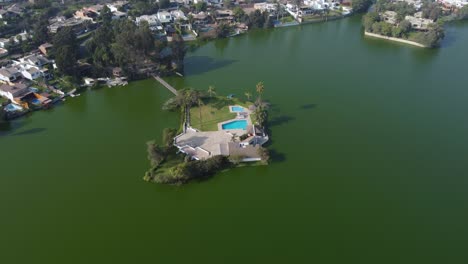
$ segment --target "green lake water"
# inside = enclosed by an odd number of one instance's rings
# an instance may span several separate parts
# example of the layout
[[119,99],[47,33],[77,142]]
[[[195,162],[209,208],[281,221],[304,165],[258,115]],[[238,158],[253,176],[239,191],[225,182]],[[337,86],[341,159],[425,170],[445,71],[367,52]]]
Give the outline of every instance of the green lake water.
[[442,49],[429,50],[362,37],[359,17],[332,22],[255,32],[235,38],[210,42],[189,54],[186,60],[186,78],[167,78],[174,86],[202,89],[214,84],[221,95],[233,93],[241,96],[259,81],[265,81],[265,97],[272,102],[271,119],[273,162],[270,166],[236,169],[219,175],[207,181],[178,187],[146,183],[142,179],[147,166],[145,141],[155,138],[159,140],[163,128],[178,126],[178,113],[161,112],[161,104],[170,97],[169,92],[151,80],[135,82],[126,87],[106,88],[82,94],[49,111],[37,112],[2,128],[0,143],[0,263],[313,263],[468,263],[468,24],[454,24],[447,27]]

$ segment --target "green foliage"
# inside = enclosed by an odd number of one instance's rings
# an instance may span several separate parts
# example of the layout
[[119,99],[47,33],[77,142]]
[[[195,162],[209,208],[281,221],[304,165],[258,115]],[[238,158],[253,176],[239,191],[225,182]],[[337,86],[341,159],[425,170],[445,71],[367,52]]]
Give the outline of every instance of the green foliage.
[[444,38],[445,34],[444,30],[440,25],[436,24],[433,24],[427,32],[418,32],[412,37],[414,41],[415,41],[424,45],[428,47],[437,47],[440,43],[440,41]]
[[250,14],[248,19],[248,23],[251,27],[256,28],[269,28],[273,26],[273,24],[270,18],[269,17],[269,13],[267,12],[263,12],[263,14],[260,10],[256,10]]
[[[106,68],[112,66],[119,66],[128,74],[132,75],[141,63],[147,60],[152,52],[156,50],[154,38],[148,24],[144,22],[137,27],[131,20],[119,20],[111,23],[104,22],[93,34],[91,39],[86,42],[86,48],[92,55],[92,63],[95,68],[97,76],[103,74]],[[102,19],[106,22],[106,17]]]
[[194,5],[195,7],[196,12],[206,11],[207,9],[207,3],[205,2],[199,2]]
[[256,119],[257,124],[262,127],[263,127],[266,125],[268,118],[268,110],[267,108],[264,104],[262,105],[257,106],[254,112]]
[[388,9],[397,13],[397,21],[403,21],[407,15],[413,15],[416,11],[416,10],[414,6],[409,4],[406,2],[396,2]]
[[371,0],[353,0],[352,3],[352,7],[354,11],[355,12],[359,13],[366,12],[372,4],[374,2]]
[[224,38],[229,36],[231,31],[231,28],[229,24],[227,23],[221,22],[216,29],[216,37],[219,38]]
[[177,133],[176,129],[170,128],[165,128],[163,131],[163,143],[166,148],[172,146],[173,142],[174,139],[177,134]]
[[269,150],[263,147],[261,147],[258,149],[258,153],[264,163],[268,163],[268,162],[270,159],[270,152],[268,151]]
[[184,66],[183,61],[186,54],[187,49],[181,36],[177,34],[173,36],[173,40],[170,45],[172,52],[172,57],[174,61],[176,64],[176,70],[183,72],[184,68]]
[[[242,8],[238,6],[236,6],[233,10],[233,15],[235,19],[237,22],[241,22],[245,21],[246,14]],[[247,17],[248,19],[248,16]]]
[[376,12],[369,12],[363,16],[363,25],[366,31],[372,31],[372,27],[374,23],[379,22],[380,20],[379,14]]
[[462,7],[459,11],[458,15],[459,19],[465,20],[468,19],[468,5],[466,5]]
[[33,27],[34,30],[33,41],[35,45],[40,45],[42,44],[50,41],[50,37],[48,27],[48,21],[45,17],[44,19],[40,19],[38,23],[36,23]]
[[438,20],[442,14],[442,10],[438,3],[436,2],[432,2],[426,1],[423,3],[422,10],[422,14],[423,18],[428,18],[434,20]]
[[160,165],[160,163],[164,161],[166,154],[165,155],[165,150],[158,145],[153,141],[149,141],[151,142],[147,142],[147,146],[148,158],[150,162],[152,167],[156,167]]
[[170,0],[160,0],[159,2],[159,6],[161,9],[165,9],[169,7],[170,5]]
[[102,25],[110,25],[110,24],[112,21],[112,15],[113,17],[111,10],[106,6],[108,5],[104,5],[104,6],[101,11],[99,16],[99,20],[104,24]]
[[73,76],[76,76],[76,72],[78,52],[78,48],[75,34],[71,27],[66,27],[61,29],[60,29],[54,37],[53,42],[53,54],[55,58],[58,69],[62,74]]
[[248,134],[244,134],[240,136],[239,139],[241,141],[242,141],[248,138],[250,136]]
[[[174,163],[171,167],[163,169],[153,169],[146,173],[144,179],[149,179],[157,183],[168,184],[181,184],[186,183],[192,180],[200,180],[208,178],[219,172],[232,166],[232,164],[227,157],[221,156],[215,156],[205,160],[196,161],[180,162]],[[166,164],[161,164],[162,167]]]
[[373,11],[378,13],[379,12],[383,12],[387,10],[390,10],[391,8],[392,2],[393,4],[392,0],[378,0],[375,3],[374,7],[373,5]]

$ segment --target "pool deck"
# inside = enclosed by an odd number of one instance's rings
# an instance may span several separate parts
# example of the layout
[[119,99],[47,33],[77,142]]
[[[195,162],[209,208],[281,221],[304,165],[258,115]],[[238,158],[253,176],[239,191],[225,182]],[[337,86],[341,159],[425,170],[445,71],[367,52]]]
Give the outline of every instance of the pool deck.
[[[244,133],[248,133],[247,132],[252,125],[252,122],[250,117],[251,111],[246,108],[242,106],[236,105],[231,105],[233,106],[229,106],[229,108],[230,112],[235,113],[237,113],[237,117],[234,119],[229,120],[218,123],[218,130],[221,131],[231,131],[234,129],[223,129],[222,126],[229,123],[236,121],[242,120],[246,120],[247,122],[247,126],[246,130],[241,130],[240,128],[240,131],[244,131]],[[239,112],[233,111],[232,108],[235,107],[241,107],[245,110],[241,112]]]

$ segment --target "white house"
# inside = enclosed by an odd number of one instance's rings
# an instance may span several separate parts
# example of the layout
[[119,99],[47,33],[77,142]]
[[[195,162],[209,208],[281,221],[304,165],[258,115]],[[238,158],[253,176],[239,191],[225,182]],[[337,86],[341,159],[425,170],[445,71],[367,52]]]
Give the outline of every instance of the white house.
[[15,102],[14,98],[19,97],[29,92],[28,87],[25,85],[20,83],[12,86],[6,84],[0,85],[0,96],[1,96],[10,100],[13,102]]
[[468,0],[438,0],[438,2],[442,3],[447,6],[458,7],[456,8],[461,8],[466,5],[468,5]]
[[163,24],[172,22],[173,18],[171,14],[172,13],[170,13],[166,11],[159,11],[157,14],[157,16],[160,22],[163,23]]
[[30,67],[30,68],[21,70],[21,73],[23,77],[29,80],[35,80],[43,76],[43,73],[38,69],[34,67]]
[[150,27],[154,27],[160,25],[160,22],[158,18],[157,14],[152,14],[154,15],[144,15],[136,18],[136,24],[139,25],[143,21],[149,22],[148,23]]
[[10,43],[9,40],[10,39],[0,38],[0,48],[8,48]]
[[8,55],[8,50],[6,49],[0,48],[0,58],[1,58]]
[[14,67],[7,67],[5,68],[0,68],[0,81],[6,82],[9,83],[16,81],[21,75],[21,73]]
[[50,62],[48,59],[41,55],[30,55],[19,59],[20,64],[21,63],[25,63],[29,65],[41,68],[50,63]]

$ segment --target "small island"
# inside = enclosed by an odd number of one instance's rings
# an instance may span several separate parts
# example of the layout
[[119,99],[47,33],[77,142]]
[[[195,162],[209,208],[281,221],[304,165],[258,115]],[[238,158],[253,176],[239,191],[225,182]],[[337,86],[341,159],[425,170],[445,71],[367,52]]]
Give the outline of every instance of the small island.
[[366,36],[384,39],[408,44],[420,47],[429,48],[439,47],[441,41],[445,36],[443,25],[448,22],[458,20],[468,19],[468,3],[456,5],[454,1],[439,1],[403,0],[399,1],[385,0],[377,0],[368,13],[363,16],[363,25]]
[[208,178],[221,171],[231,168],[249,165],[267,165],[269,158],[269,151],[262,146],[270,140],[266,132],[266,127],[269,104],[262,99],[264,84],[260,81],[256,86],[257,98],[252,102],[252,93],[247,91],[244,95],[245,99],[241,99],[232,94],[225,96],[218,96],[214,87],[210,86],[206,92],[190,89],[179,90],[176,96],[170,99],[164,104],[163,109],[170,111],[181,111],[181,125],[179,130],[166,128],[163,132],[162,145],[157,145],[154,140],[147,143],[148,158],[151,164],[151,169],[145,173],[144,180],[164,184],[183,184],[193,180],[200,180]]

